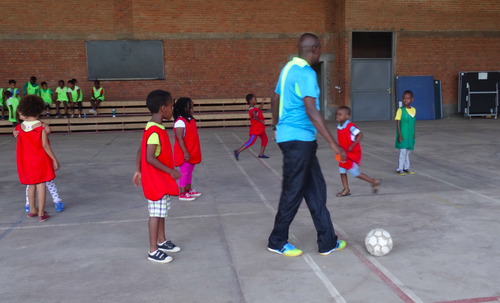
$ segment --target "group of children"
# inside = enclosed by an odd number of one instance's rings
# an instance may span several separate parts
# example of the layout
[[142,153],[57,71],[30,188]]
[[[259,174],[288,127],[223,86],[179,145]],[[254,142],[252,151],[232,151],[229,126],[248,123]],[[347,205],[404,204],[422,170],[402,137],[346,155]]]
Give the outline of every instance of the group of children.
[[[199,138],[193,112],[194,105],[192,99],[183,97],[175,101],[169,92],[162,90],[154,90],[147,97],[146,104],[152,115],[144,130],[141,144],[138,151],[136,161],[136,170],[132,181],[137,186],[142,185],[144,196],[148,200],[150,248],[148,254],[148,260],[165,264],[174,260],[167,253],[181,251],[179,247],[165,237],[165,219],[170,208],[170,196],[179,196],[180,201],[191,201],[202,195],[192,188],[192,176],[195,165],[200,163],[202,158]],[[46,107],[45,101],[35,93],[24,96],[17,108],[22,123],[16,126],[14,134],[17,138],[17,163],[20,182],[27,185],[26,193],[29,204],[26,208],[29,217],[38,217],[40,223],[46,221],[50,216],[44,211],[46,188],[48,187],[56,204],[56,211],[62,211],[64,204],[60,201],[54,184],[55,172],[60,166],[50,146],[48,139],[50,128],[38,119]],[[379,188],[380,180],[371,178],[359,171],[362,155],[360,144],[363,134],[350,120],[350,107],[342,106],[337,109],[336,119],[338,123],[337,131],[339,145],[346,151],[347,159],[339,164],[339,171],[344,189],[336,195],[342,197],[351,195],[347,180],[347,172],[354,176],[370,183],[375,194]],[[413,94],[410,90],[403,93],[404,106],[398,109],[396,116],[397,124],[396,148],[400,148],[400,158],[397,173],[401,175],[415,173],[409,169],[409,153],[413,148],[415,139],[414,132],[416,111],[411,105]],[[249,141],[238,150],[233,151],[237,160],[241,152],[255,143],[257,137],[261,138],[262,144],[259,158],[269,158],[263,154],[267,143],[264,117],[262,113],[264,99],[259,108],[255,108],[257,100],[255,95],[249,94],[246,98],[249,108],[249,113],[251,121]],[[172,150],[168,134],[162,122],[170,119],[174,117],[174,132],[175,142]],[[35,202],[35,194],[38,193],[38,209]],[[64,84],[59,88],[64,89]]]
[[[49,88],[46,82],[42,82],[39,86],[36,76],[32,76],[28,82],[24,85],[23,90],[24,95],[36,95],[41,97],[45,105],[46,117],[50,116],[49,110],[52,103],[55,102],[56,108],[55,118],[61,118],[60,107],[62,102],[64,109],[64,118],[68,118],[68,109],[71,114],[71,118],[75,118],[75,108],[78,107],[78,117],[81,118],[82,114],[82,109],[83,93],[79,86],[77,86],[77,79],[72,79],[67,82],[67,87],[64,80],[58,80],[58,86],[54,92]],[[9,80],[9,87],[5,90],[0,88],[0,100],[1,120],[5,120],[5,112],[8,111],[8,120],[12,122],[15,127],[19,120],[15,113],[21,99],[19,91],[16,87],[16,80]],[[104,90],[100,85],[100,81],[96,80],[92,91],[92,95],[90,100],[91,106],[89,113],[97,115],[97,111],[100,104],[104,99]]]

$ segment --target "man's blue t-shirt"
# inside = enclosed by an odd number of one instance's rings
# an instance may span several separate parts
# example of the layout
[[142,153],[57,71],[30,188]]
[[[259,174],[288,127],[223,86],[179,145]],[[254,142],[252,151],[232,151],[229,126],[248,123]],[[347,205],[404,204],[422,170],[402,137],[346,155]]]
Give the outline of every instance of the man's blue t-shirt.
[[292,61],[288,62],[281,72],[280,77],[275,92],[280,95],[279,120],[277,127],[276,140],[278,143],[296,140],[301,141],[312,141],[316,140],[316,130],[306,113],[303,97],[312,97],[316,99],[316,106],[319,111],[319,100],[320,90],[318,86],[316,73],[305,60],[295,57]]

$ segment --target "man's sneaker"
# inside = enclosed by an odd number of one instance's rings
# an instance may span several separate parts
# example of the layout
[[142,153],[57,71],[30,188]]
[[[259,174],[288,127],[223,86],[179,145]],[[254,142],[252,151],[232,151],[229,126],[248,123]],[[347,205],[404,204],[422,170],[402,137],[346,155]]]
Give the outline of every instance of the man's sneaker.
[[184,192],[186,193],[181,193],[179,196],[179,200],[182,201],[192,201],[196,199],[190,195],[191,194]]
[[30,206],[28,205],[27,204],[24,208],[27,213],[31,212],[30,211]]
[[61,114],[59,113],[58,112],[55,116],[55,118],[60,118]]
[[268,156],[264,155],[258,155],[258,158],[266,158],[264,159],[270,158]]
[[415,174],[415,171],[413,171],[408,169],[403,171],[404,173],[412,175]]
[[198,192],[191,188],[187,193],[191,196],[193,197],[197,197],[201,196],[201,193]]
[[239,155],[237,150],[234,150],[234,154],[237,161],[239,161]]
[[38,219],[39,223],[44,222],[50,218],[50,216],[45,212],[43,216],[39,216]]
[[157,244],[158,250],[160,250],[164,252],[177,252],[181,251],[181,249],[169,240],[168,240],[161,244]]
[[342,240],[338,240],[336,246],[332,250],[325,252],[319,252],[320,255],[326,256],[335,251],[338,251],[344,249],[346,246],[346,242]]
[[278,254],[287,256],[292,257],[300,256],[302,253],[302,251],[294,247],[292,244],[288,243],[284,245],[282,249],[272,249],[268,247],[269,252],[270,251]]
[[55,203],[55,208],[57,212],[62,212],[64,210],[64,206],[65,204],[61,202],[57,202],[59,203]]
[[397,175],[403,176],[406,175],[406,172],[402,171],[398,171],[400,170],[396,171]]
[[174,259],[165,253],[160,250],[156,250],[156,251],[152,253],[148,253],[148,259],[151,261],[161,263],[168,263],[172,261]]

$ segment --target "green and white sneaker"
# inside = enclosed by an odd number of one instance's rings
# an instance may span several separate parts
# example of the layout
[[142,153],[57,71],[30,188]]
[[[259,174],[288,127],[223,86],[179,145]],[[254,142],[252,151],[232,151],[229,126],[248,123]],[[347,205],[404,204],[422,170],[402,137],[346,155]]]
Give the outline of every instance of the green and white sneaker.
[[336,246],[332,249],[330,251],[324,252],[319,252],[320,255],[326,256],[335,251],[338,251],[344,249],[346,246],[346,242],[342,240],[338,240]]
[[293,257],[300,256],[302,253],[302,251],[294,247],[292,244],[288,243],[287,243],[280,249],[272,249],[268,247],[268,250],[275,253],[286,256]]
[[408,169],[403,171],[404,173],[412,175],[415,174],[415,171],[413,171]]
[[407,174],[405,171],[400,171],[398,170],[396,171],[397,175],[403,176]]

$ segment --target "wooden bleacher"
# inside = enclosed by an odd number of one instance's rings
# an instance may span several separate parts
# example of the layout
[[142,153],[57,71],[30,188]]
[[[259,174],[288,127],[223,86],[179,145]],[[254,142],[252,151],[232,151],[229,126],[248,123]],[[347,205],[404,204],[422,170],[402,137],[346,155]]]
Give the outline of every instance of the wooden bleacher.
[[[51,107],[50,111],[51,117],[41,117],[42,120],[51,126],[52,132],[66,133],[83,132],[118,131],[140,130],[144,128],[146,122],[150,120],[150,114],[145,104],[145,101],[106,101],[102,102],[99,108],[99,115],[95,116],[88,113],[90,106],[90,102],[83,101],[83,107],[87,113],[87,118],[66,118],[54,118],[56,112],[54,103]],[[228,127],[249,126],[248,106],[245,99],[236,99],[201,99],[193,100],[195,105],[194,110],[194,116],[197,121],[198,127]],[[11,122],[7,121],[0,121],[0,134],[7,134],[12,133],[13,129]],[[264,105],[264,116],[266,120],[266,125],[271,124],[270,102],[268,100]],[[163,123],[167,127],[173,127],[173,121]],[[114,108],[116,112],[116,117],[112,117],[112,111]],[[259,105],[262,99],[258,99]],[[62,108],[61,113],[65,113]]]

